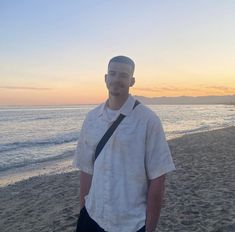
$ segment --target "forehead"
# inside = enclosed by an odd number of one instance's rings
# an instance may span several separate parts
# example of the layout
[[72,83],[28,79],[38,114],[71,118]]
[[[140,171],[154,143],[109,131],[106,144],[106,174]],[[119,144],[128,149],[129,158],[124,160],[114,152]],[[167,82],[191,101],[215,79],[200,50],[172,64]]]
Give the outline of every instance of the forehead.
[[108,67],[108,71],[112,71],[121,72],[127,73],[131,75],[133,71],[133,67],[129,64],[118,62],[111,62]]

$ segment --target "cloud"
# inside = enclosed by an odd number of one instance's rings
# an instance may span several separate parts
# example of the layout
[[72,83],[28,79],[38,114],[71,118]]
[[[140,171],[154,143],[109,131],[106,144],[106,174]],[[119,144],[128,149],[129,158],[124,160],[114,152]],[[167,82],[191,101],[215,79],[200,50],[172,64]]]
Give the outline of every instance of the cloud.
[[194,88],[185,88],[169,87],[154,87],[152,88],[135,88],[135,90],[147,92],[160,92],[164,91],[173,92],[191,91],[197,91],[200,89]]
[[173,93],[180,92],[186,92],[188,91],[193,92],[208,91],[208,89],[216,91],[229,92],[235,92],[235,88],[224,86],[203,86],[192,88],[182,88],[170,86],[171,87],[162,87],[144,88],[133,88],[138,91],[149,92],[175,92]]
[[34,90],[38,91],[51,90],[51,88],[48,88],[34,87],[18,86],[0,86],[0,89],[13,90]]
[[159,91],[157,89],[153,88],[136,88],[134,87],[135,90],[149,92],[154,92]]
[[225,86],[207,86],[206,88],[218,90],[223,91],[235,91],[235,88],[233,88]]

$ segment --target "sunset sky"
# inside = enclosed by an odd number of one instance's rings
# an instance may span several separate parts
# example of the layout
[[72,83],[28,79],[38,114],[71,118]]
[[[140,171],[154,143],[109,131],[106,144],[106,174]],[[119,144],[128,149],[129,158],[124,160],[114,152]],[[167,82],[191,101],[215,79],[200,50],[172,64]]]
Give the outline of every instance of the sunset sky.
[[137,83],[131,90],[132,94],[152,97],[163,96],[182,96],[235,95],[235,0],[122,0],[20,0],[0,0],[0,105],[21,105],[76,104],[99,103],[106,99],[107,93],[104,82],[104,75],[107,70],[107,64],[110,58],[117,55],[126,55],[132,58],[136,64],[135,78]]

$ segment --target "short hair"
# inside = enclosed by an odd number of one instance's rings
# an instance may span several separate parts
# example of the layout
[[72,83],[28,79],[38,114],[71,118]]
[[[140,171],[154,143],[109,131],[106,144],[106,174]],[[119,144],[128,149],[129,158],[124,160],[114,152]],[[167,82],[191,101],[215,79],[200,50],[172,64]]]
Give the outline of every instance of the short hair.
[[135,65],[134,61],[128,57],[124,56],[116,56],[111,59],[110,60],[108,66],[109,69],[110,63],[114,62],[118,62],[128,64],[132,66],[133,72],[134,74]]

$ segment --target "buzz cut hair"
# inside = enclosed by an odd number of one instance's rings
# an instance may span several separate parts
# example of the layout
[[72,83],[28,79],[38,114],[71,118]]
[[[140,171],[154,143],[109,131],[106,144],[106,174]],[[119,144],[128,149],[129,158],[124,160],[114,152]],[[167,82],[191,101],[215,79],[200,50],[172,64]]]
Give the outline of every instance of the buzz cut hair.
[[115,62],[123,63],[128,64],[132,66],[133,72],[134,74],[135,65],[134,61],[130,58],[126,56],[116,56],[111,59],[110,60],[108,66],[109,69],[110,63]]

